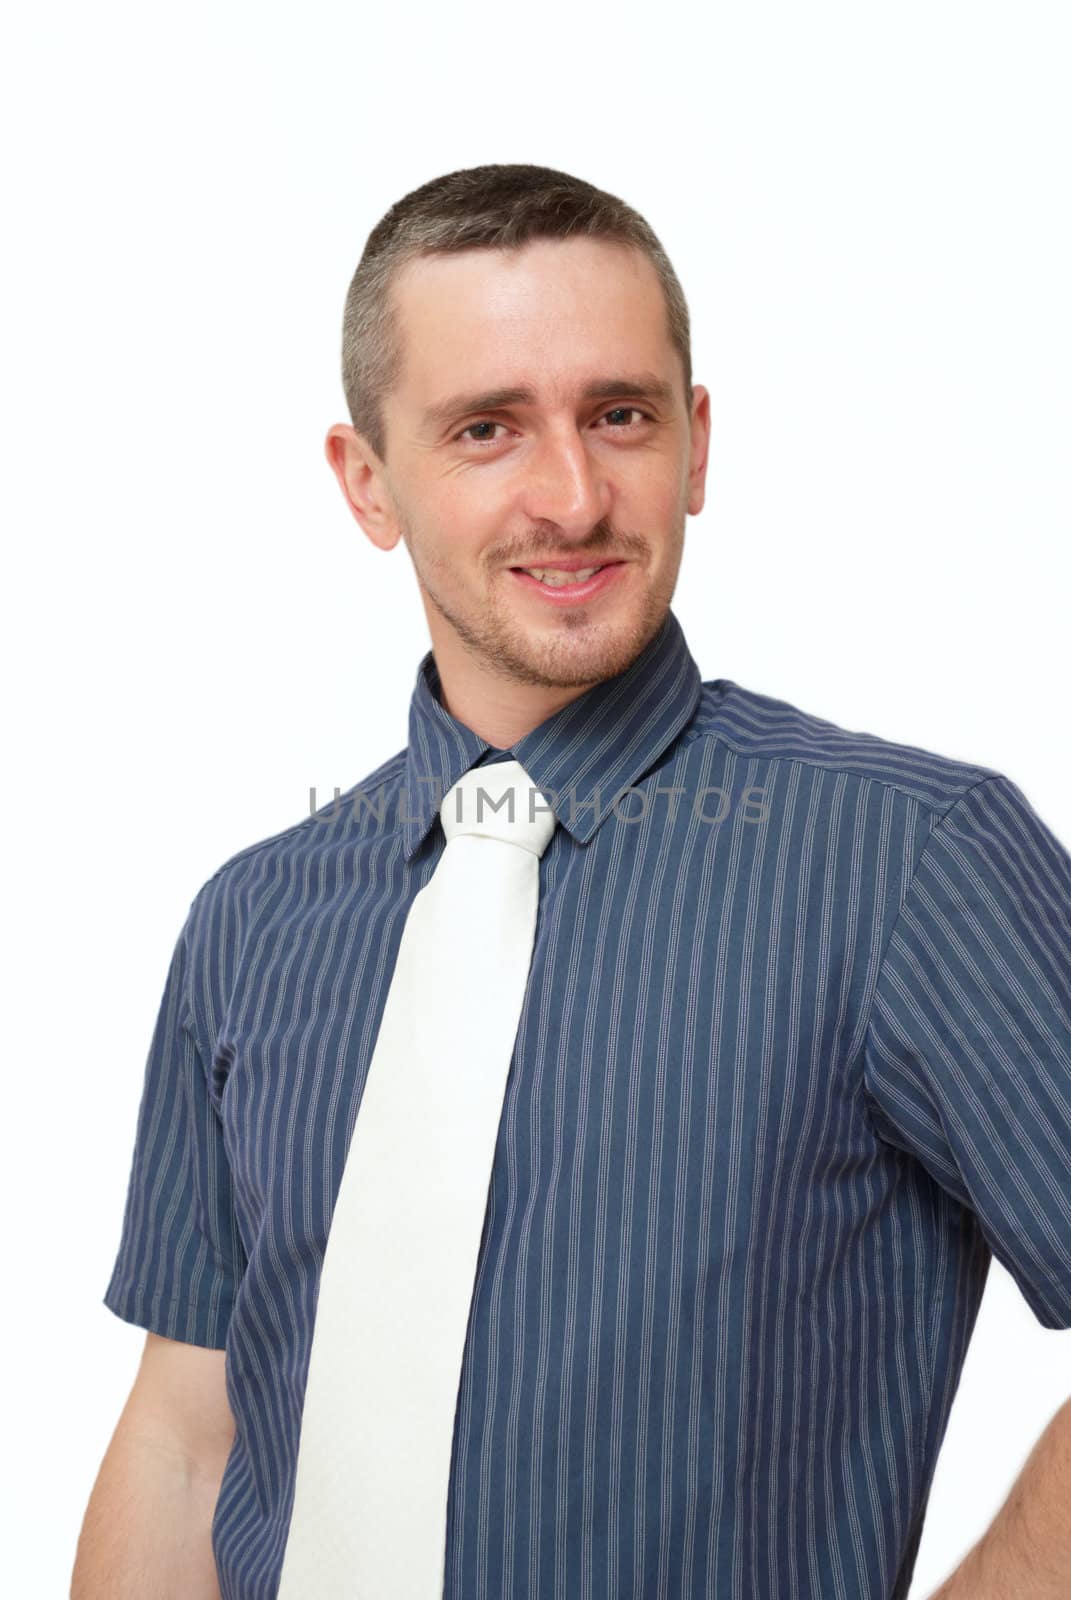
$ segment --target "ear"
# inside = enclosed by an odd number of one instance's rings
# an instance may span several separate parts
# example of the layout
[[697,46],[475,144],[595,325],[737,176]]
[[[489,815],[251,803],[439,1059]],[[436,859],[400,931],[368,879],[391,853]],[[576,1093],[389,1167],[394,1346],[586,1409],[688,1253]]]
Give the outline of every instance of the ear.
[[348,424],[337,423],[329,429],[325,439],[325,454],[353,515],[371,541],[380,549],[391,550],[401,537],[401,530],[387,483],[383,464],[365,437]]
[[687,509],[689,514],[696,515],[702,510],[705,499],[705,482],[708,459],[710,431],[711,427],[709,391],[703,385],[694,385],[690,429],[690,454]]

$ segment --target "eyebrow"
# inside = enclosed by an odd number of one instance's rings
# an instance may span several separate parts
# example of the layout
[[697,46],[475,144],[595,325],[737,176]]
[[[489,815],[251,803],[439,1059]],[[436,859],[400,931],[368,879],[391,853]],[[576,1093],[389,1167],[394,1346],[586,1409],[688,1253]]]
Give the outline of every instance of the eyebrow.
[[[537,396],[531,388],[521,386],[456,394],[427,408],[422,415],[422,428],[429,431],[446,425],[454,419],[471,413],[495,410],[512,405],[529,405],[537,403]],[[673,386],[649,373],[593,380],[585,386],[579,397],[584,400],[607,399],[626,396],[654,402],[669,403],[673,397]]]

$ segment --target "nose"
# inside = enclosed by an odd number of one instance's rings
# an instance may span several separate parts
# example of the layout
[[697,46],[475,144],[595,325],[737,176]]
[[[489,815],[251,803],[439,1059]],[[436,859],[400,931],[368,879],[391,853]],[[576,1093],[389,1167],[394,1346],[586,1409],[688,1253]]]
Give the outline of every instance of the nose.
[[533,521],[550,522],[567,535],[583,536],[610,514],[611,488],[604,465],[592,457],[581,434],[572,423],[542,435],[536,454],[529,457],[525,476],[524,509]]

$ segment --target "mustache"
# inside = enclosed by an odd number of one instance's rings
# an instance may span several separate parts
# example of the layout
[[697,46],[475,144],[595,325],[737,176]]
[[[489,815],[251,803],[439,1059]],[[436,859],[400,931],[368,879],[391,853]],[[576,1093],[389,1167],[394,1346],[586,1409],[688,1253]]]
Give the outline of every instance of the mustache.
[[499,558],[495,564],[509,566],[533,566],[545,562],[545,551],[552,550],[558,555],[573,558],[591,557],[591,564],[598,564],[603,560],[643,556],[647,551],[647,541],[638,535],[614,534],[612,530],[607,530],[582,543],[567,543],[564,547],[551,531],[534,553],[527,551],[508,553]]

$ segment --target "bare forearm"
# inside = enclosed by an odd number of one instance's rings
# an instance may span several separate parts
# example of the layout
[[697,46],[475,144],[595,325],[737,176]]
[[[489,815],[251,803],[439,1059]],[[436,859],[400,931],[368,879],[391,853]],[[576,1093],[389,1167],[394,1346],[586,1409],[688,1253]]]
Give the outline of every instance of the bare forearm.
[[931,1596],[931,1600],[1065,1600],[1071,1593],[1071,1399],[1062,1406],[1039,1439],[992,1525],[948,1580]]
[[70,1600],[221,1600],[211,1543],[211,1525],[219,1488],[219,1476],[197,1470],[182,1453],[151,1437],[120,1433],[115,1436],[101,1466],[85,1514],[72,1573]]

